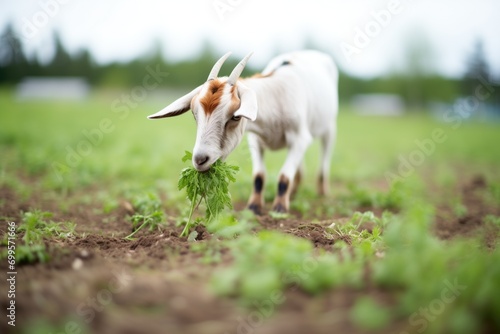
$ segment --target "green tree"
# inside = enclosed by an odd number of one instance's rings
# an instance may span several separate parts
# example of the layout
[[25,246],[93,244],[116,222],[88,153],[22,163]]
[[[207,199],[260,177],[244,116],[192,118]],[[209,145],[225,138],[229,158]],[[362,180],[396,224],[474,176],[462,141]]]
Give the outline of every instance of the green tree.
[[474,90],[478,83],[479,79],[489,82],[487,81],[491,81],[490,70],[486,60],[483,43],[481,40],[477,40],[475,43],[473,52],[470,55],[466,61],[466,69],[463,80],[463,93],[466,95],[470,95]]
[[425,84],[426,78],[434,75],[435,71],[433,62],[434,54],[431,44],[425,35],[420,34],[416,34],[407,39],[405,63],[403,69],[403,73],[405,80],[403,87],[405,87],[403,94],[408,105],[413,108],[420,108],[430,101],[429,93],[425,88]]
[[494,76],[486,59],[483,42],[481,40],[477,40],[474,45],[474,48],[472,52],[466,60],[466,69],[462,81],[462,94],[465,96],[476,94],[477,87],[481,85],[485,87],[490,94],[485,102],[489,104],[495,104],[500,105],[500,86]]
[[28,62],[23,52],[21,40],[16,35],[10,23],[6,28],[5,32],[0,37],[0,82],[5,83],[11,83],[19,81],[26,74]]

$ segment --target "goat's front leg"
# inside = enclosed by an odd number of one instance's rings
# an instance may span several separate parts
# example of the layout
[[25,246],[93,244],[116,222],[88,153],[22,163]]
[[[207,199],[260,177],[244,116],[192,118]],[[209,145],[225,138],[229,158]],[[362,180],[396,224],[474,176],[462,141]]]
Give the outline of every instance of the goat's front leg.
[[291,143],[285,163],[280,172],[277,193],[273,205],[273,211],[278,212],[289,212],[290,196],[294,187],[293,183],[303,159],[305,153],[312,140],[312,138],[308,132],[300,135],[298,135],[288,142],[292,142]]
[[250,152],[252,160],[253,170],[253,191],[248,202],[248,208],[255,213],[259,215],[263,213],[264,203],[264,198],[263,193],[265,178],[265,167],[263,159],[263,147],[261,143],[259,138],[253,133],[249,133],[247,137]]

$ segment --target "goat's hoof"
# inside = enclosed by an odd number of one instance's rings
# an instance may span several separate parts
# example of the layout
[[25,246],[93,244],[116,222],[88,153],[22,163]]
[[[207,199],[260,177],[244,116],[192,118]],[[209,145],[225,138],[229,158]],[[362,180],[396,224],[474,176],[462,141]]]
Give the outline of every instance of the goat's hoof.
[[262,215],[262,205],[253,203],[248,205],[248,209],[252,211],[254,214],[258,215]]
[[273,211],[279,213],[287,213],[288,211],[288,210],[282,203],[278,203],[273,206]]

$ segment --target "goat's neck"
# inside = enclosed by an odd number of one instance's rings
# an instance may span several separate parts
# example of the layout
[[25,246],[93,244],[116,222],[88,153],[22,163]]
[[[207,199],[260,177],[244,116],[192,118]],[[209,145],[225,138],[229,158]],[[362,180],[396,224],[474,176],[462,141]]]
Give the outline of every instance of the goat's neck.
[[265,77],[249,78],[243,79],[244,84],[254,91],[257,97],[258,109],[257,120],[253,122],[247,122],[246,131],[260,133],[266,124],[272,124],[280,117],[279,115],[282,111],[282,107],[280,102],[286,92],[285,86],[286,84],[280,78],[273,76]]

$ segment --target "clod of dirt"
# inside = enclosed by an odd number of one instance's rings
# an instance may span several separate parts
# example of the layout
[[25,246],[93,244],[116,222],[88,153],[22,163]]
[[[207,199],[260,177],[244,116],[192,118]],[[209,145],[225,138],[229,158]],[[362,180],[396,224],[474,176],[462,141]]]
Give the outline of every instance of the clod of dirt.
[[197,241],[203,240],[207,240],[211,238],[211,236],[208,232],[205,226],[204,226],[200,224],[195,227],[195,231],[198,233],[195,239]]
[[370,222],[365,222],[360,225],[357,230],[359,231],[357,232],[368,231],[371,235],[373,231],[373,230],[376,226],[376,223],[369,221]]
[[156,235],[148,235],[146,236],[141,236],[138,240],[134,241],[132,245],[130,247],[131,250],[135,250],[138,246],[146,248],[153,246],[156,242],[157,244],[159,237]]
[[325,232],[325,228],[322,226],[314,224],[304,225],[285,231],[296,236],[307,239],[314,243],[315,247],[327,247],[333,245],[335,240],[327,236]]

